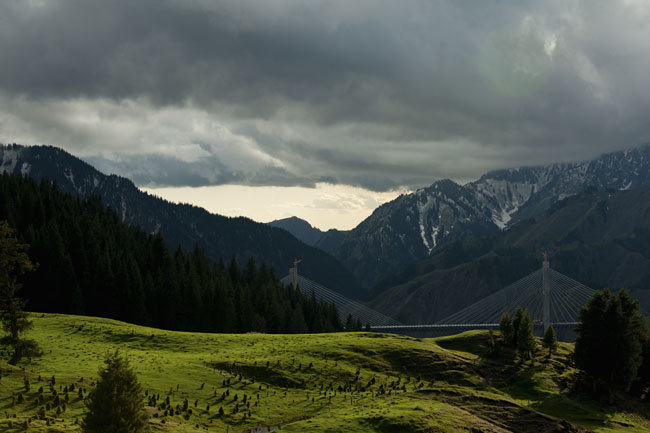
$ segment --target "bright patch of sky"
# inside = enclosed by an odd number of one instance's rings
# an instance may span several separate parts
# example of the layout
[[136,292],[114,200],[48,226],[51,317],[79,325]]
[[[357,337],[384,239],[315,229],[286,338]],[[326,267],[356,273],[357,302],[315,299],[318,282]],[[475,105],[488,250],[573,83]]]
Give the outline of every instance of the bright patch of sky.
[[213,213],[234,217],[245,216],[260,222],[269,222],[273,220],[296,216],[305,220],[314,226],[324,231],[333,228],[344,230],[352,229],[382,204],[395,198],[408,190],[381,192],[376,192],[361,188],[344,185],[336,185],[324,183],[318,183],[315,188],[293,187],[272,187],[268,186],[256,187],[240,185],[227,185],[192,187],[140,188],[145,191],[173,202],[194,204],[202,207]]

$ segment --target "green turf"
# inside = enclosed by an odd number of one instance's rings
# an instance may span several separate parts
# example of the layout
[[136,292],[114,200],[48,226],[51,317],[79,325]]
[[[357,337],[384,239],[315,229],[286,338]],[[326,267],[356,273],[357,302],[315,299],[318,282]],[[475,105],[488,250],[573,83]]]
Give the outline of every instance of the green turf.
[[[504,350],[498,359],[486,358],[487,333],[478,331],[437,339],[416,339],[386,334],[356,333],[303,335],[227,334],[180,333],[136,326],[105,319],[49,314],[33,314],[34,328],[27,336],[38,342],[43,351],[43,357],[24,360],[17,368],[7,365],[8,352],[0,362],[0,431],[21,432],[27,422],[28,431],[79,431],[84,408],[77,389],[90,390],[106,352],[117,348],[127,355],[149,395],[160,395],[159,404],[168,397],[173,408],[187,400],[193,412],[170,415],[156,407],[148,407],[154,432],[242,432],[265,426],[280,426],[287,431],[336,432],[458,432],[475,431],[492,432],[515,431],[537,432],[593,430],[603,432],[629,432],[650,431],[644,404],[628,399],[618,409],[604,408],[594,401],[567,392],[574,371],[566,360],[572,346],[563,344],[558,355],[548,361],[541,350],[534,363],[518,363],[512,351]],[[53,375],[62,409],[66,388],[74,384],[74,391],[68,391],[66,409],[59,414],[53,404],[55,396],[48,385]],[[48,420],[37,419],[37,411],[49,403]],[[25,392],[24,377],[30,381],[30,392]],[[37,403],[39,387],[43,387],[41,402]],[[244,393],[251,407],[242,404]],[[224,409],[225,415],[218,416],[219,407]],[[238,403],[240,410],[232,413]]]

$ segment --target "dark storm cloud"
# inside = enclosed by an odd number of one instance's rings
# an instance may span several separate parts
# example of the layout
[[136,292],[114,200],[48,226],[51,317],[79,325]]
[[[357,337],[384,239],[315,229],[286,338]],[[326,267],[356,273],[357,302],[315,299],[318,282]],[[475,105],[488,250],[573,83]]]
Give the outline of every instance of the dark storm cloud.
[[[346,30],[328,45],[318,41],[323,37],[316,29],[309,29],[309,24],[293,26],[290,22],[302,20],[300,10],[293,16],[292,8],[287,8],[286,27],[283,23],[265,24],[264,5],[250,17],[246,16],[246,7],[236,11],[237,2],[217,2],[209,8],[193,2],[147,0],[131,1],[53,0],[31,8],[21,1],[3,6],[1,48],[5,66],[0,73],[0,79],[5,90],[35,97],[97,97],[122,98],[144,96],[159,104],[176,104],[189,98],[196,102],[208,105],[241,101],[239,110],[257,115],[276,108],[266,106],[285,99],[318,103],[328,98],[329,91],[338,86],[339,79],[359,68],[364,61],[353,53],[339,53],[337,47],[344,48]],[[314,11],[303,18],[315,20]]]
[[[327,2],[269,1],[81,0],[13,1],[0,4],[0,133],[7,142],[23,137],[57,145],[94,157],[94,161],[145,184],[190,185],[228,183],[309,185],[325,180],[382,190],[400,185],[420,186],[442,176],[468,180],[491,168],[585,158],[649,140],[650,69],[650,9],[643,2],[577,1],[539,2],[389,1]],[[121,118],[126,100],[130,118]],[[197,116],[203,119],[199,128],[192,124]],[[197,139],[211,145],[197,148]]]
[[125,159],[113,160],[98,156],[83,158],[89,163],[104,173],[119,173],[126,176],[138,185],[149,187],[176,185],[190,186],[195,187],[208,185],[231,184],[291,186],[315,187],[314,180],[295,176],[280,167],[267,166],[256,169],[253,173],[245,171],[233,171],[214,156],[191,162],[186,162],[169,156],[148,154],[150,155],[135,155]]

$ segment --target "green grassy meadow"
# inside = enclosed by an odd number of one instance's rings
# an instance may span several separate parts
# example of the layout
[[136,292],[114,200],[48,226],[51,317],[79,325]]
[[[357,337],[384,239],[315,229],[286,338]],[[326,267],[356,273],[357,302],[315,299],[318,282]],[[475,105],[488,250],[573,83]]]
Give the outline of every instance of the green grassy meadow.
[[[126,354],[147,392],[146,403],[157,397],[155,407],[147,406],[153,432],[248,432],[257,428],[281,426],[283,431],[336,432],[562,432],[585,431],[610,432],[650,432],[647,404],[630,398],[619,400],[614,408],[602,406],[588,397],[568,392],[575,371],[567,360],[572,346],[562,343],[558,354],[549,361],[540,350],[534,363],[517,363],[511,350],[504,350],[498,359],[486,358],[487,332],[477,331],[435,339],[417,339],[387,334],[357,333],[294,335],[181,333],[137,326],[106,319],[53,314],[33,314],[34,328],[26,336],[37,341],[43,352],[43,357],[23,360],[17,367],[7,364],[8,350],[0,347],[0,432],[79,432],[84,410],[83,398],[92,387],[106,352],[117,349]],[[36,415],[44,407],[48,419]],[[30,385],[26,392],[25,377]]]

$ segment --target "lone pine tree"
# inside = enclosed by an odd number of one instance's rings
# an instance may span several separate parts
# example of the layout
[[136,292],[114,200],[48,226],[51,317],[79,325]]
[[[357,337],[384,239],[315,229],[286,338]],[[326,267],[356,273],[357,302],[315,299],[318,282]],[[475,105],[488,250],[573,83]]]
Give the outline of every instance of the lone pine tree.
[[21,359],[25,345],[20,339],[20,334],[31,327],[31,323],[28,319],[28,314],[23,310],[25,302],[17,296],[22,286],[18,279],[24,274],[34,268],[26,252],[29,246],[20,242],[16,237],[14,231],[6,221],[0,221],[0,320],[5,331],[9,333],[10,342],[14,349],[14,353],[10,362],[15,364]]
[[518,307],[515,312],[513,316],[512,321],[513,335],[511,343],[513,347],[518,348],[519,327],[524,315],[522,309]]
[[533,329],[533,324],[528,309],[526,312],[522,314],[517,330],[517,351],[522,359],[531,359],[533,354],[536,349],[536,341]]
[[503,313],[503,314],[500,320],[499,327],[503,338],[504,344],[509,346],[513,345],[514,337],[514,331],[512,323],[509,317],[508,313]]
[[550,358],[555,351],[556,351],[558,346],[556,334],[551,323],[547,328],[544,335],[542,344],[544,348],[548,349],[548,357]]
[[83,431],[89,433],[141,433],[149,431],[148,419],[144,405],[144,393],[135,373],[129,365],[128,361],[116,351],[107,355],[105,361],[105,366],[99,369],[99,379],[95,388],[89,393],[86,401],[87,411],[82,424]]

